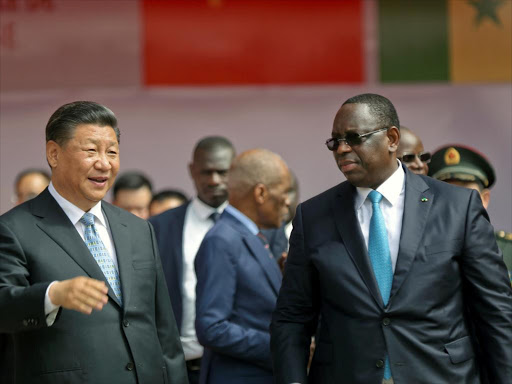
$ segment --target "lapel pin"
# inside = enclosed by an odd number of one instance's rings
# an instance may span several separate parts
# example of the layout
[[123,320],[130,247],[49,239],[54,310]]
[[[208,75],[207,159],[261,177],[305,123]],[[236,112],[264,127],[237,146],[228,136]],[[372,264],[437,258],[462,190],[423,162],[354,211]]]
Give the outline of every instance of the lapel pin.
[[428,198],[423,197],[422,199],[421,197],[421,202],[428,202]]

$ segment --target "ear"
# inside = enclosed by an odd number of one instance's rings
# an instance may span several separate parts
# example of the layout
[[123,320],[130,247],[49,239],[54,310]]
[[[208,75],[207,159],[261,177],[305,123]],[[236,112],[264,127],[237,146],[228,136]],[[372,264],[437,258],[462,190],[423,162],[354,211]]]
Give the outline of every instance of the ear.
[[46,152],[47,160],[49,164],[52,169],[56,167],[58,163],[59,156],[61,151],[61,147],[55,141],[51,140],[46,143]]
[[395,126],[393,126],[389,128],[387,132],[387,136],[389,141],[389,151],[392,152],[396,152],[398,148],[398,146],[400,139],[400,133],[399,129]]
[[484,208],[487,209],[489,205],[490,201],[490,190],[486,188],[487,189],[483,189],[480,194]]
[[258,183],[253,189],[253,193],[254,201],[255,201],[257,205],[261,205],[267,200],[268,192],[267,188],[264,184],[260,183]]

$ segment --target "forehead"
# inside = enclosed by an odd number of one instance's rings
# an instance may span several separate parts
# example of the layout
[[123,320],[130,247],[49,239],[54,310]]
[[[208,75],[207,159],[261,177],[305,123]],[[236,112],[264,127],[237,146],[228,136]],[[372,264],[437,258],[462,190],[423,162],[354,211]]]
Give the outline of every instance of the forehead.
[[94,124],[79,124],[75,129],[74,133],[73,138],[79,141],[106,141],[110,144],[111,143],[117,143],[117,138],[116,134],[114,130],[111,126],[101,126]]
[[367,104],[345,104],[338,111],[334,120],[333,127],[333,132],[340,132],[348,130],[360,131],[373,129],[376,124],[376,119],[370,111],[370,109]]
[[199,150],[195,153],[194,158],[194,166],[204,169],[229,169],[233,156],[233,152],[230,148],[222,147],[218,147],[208,150]]
[[421,142],[417,136],[405,130],[400,132],[401,134],[400,140],[399,149],[402,153],[407,152],[419,152],[423,151],[423,146]]

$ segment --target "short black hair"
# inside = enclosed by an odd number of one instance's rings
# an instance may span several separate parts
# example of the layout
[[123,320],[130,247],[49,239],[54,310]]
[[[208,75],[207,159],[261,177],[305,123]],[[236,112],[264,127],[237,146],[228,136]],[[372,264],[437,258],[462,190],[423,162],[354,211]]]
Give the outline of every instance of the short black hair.
[[181,200],[184,204],[184,202],[188,201],[188,199],[187,195],[183,192],[179,190],[171,189],[168,189],[160,191],[154,195],[151,201],[151,203],[155,202],[159,202],[163,201],[167,199],[176,199]]
[[127,171],[118,177],[115,182],[113,188],[113,196],[115,200],[117,193],[121,190],[135,190],[141,188],[145,186],[152,192],[152,184],[148,178],[142,173],[138,171]]
[[16,191],[19,187],[19,185],[22,179],[26,176],[32,174],[38,174],[45,178],[48,182],[49,184],[51,180],[50,174],[46,171],[42,169],[34,168],[28,168],[18,173],[15,180],[15,185]]
[[101,126],[109,126],[113,128],[116,134],[118,144],[120,141],[120,132],[117,123],[117,119],[112,111],[108,108],[95,102],[87,101],[76,101],[64,105],[59,108],[53,113],[48,122],[46,128],[46,142],[50,141],[54,141],[61,146],[65,145],[73,136],[77,126],[83,124],[93,124]]
[[342,106],[348,104],[367,104],[373,116],[377,119],[379,126],[386,127],[394,126],[400,129],[400,122],[395,108],[391,101],[385,97],[377,94],[365,93],[350,98],[343,103]]
[[207,152],[212,151],[218,148],[224,148],[231,149],[234,156],[235,150],[233,144],[226,138],[222,136],[209,136],[203,138],[196,143],[193,153],[194,158],[196,153],[200,151],[205,151]]

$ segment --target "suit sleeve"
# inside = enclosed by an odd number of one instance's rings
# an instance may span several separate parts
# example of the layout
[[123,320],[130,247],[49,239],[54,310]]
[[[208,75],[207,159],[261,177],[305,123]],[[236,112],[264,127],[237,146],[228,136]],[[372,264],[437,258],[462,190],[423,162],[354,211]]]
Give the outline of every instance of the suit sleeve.
[[463,277],[468,287],[468,304],[476,330],[480,347],[482,349],[483,367],[491,383],[510,383],[512,379],[512,292],[506,268],[494,237],[494,233],[486,212],[481,203],[476,191],[472,191],[466,221],[464,250],[461,258]]
[[46,317],[44,311],[44,301],[46,290],[50,282],[30,284],[30,273],[27,259],[24,251],[17,237],[6,224],[0,221],[0,314],[0,333],[11,333],[23,331],[29,331],[41,328],[46,327]]
[[182,347],[172,309],[165,280],[159,255],[155,235],[151,224],[149,224],[152,239],[153,249],[157,270],[157,276],[155,296],[155,319],[158,336],[163,353],[164,362],[166,369],[169,383],[188,384],[188,379]]
[[307,383],[307,367],[311,337],[316,328],[318,318],[319,302],[317,275],[305,248],[302,205],[299,204],[293,224],[293,229],[290,239],[290,247],[285,269],[282,286],[278,298],[271,325],[271,349],[276,383]]
[[233,315],[233,307],[237,283],[237,275],[236,266],[239,247],[220,238],[211,236],[205,238],[196,256],[195,267],[197,277],[196,296],[196,331],[199,342],[204,346],[216,352],[244,360],[271,370],[271,364],[269,352],[270,337],[268,333],[255,329],[244,327],[230,321]]

